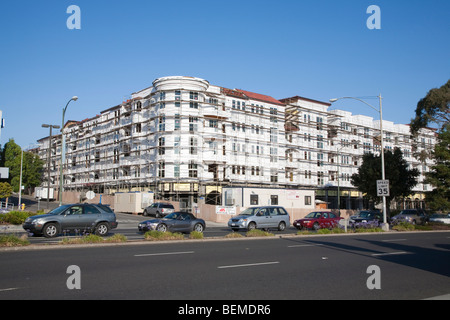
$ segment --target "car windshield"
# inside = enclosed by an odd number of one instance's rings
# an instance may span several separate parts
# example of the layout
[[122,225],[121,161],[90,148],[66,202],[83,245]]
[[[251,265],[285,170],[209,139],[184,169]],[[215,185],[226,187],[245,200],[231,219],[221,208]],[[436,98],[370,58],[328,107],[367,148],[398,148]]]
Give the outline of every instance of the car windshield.
[[360,211],[359,217],[368,218],[368,217],[372,217],[373,215],[373,213],[366,211],[362,211],[361,213]]
[[256,214],[254,213],[256,213],[261,209],[259,208],[247,208],[247,209],[243,211],[243,212],[239,214],[242,215],[246,215],[251,216]]
[[309,213],[309,214],[304,217],[306,218],[318,218],[323,214],[320,212],[313,212]]
[[50,211],[48,214],[52,214],[57,215],[63,212],[71,206],[69,205],[63,205],[61,206],[60,206]]
[[181,212],[174,212],[170,214],[168,214],[168,215],[163,218],[165,219],[169,219],[174,220],[178,219],[181,214]]

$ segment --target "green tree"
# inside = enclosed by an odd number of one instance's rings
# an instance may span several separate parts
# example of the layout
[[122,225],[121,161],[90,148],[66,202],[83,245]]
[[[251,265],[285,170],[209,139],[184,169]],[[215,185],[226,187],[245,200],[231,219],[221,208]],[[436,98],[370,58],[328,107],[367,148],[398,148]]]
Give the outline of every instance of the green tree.
[[30,152],[24,152],[23,169],[23,173],[22,182],[23,186],[29,190],[35,187],[40,185],[42,180],[43,170],[44,161],[39,158],[39,156]]
[[[8,143],[6,143],[2,152],[2,161],[4,166],[9,168],[9,177],[8,181],[11,185],[15,193],[19,191],[20,179],[20,173],[22,153],[20,146],[15,143],[14,139],[10,139]],[[22,175],[22,185],[26,188],[32,188],[41,184],[43,168],[44,162],[36,155],[30,152],[23,152]]]
[[[414,187],[417,183],[417,178],[420,172],[416,169],[408,169],[408,165],[400,149],[396,148],[393,152],[389,151],[385,151],[384,155],[385,161],[385,175],[390,185],[390,196],[386,197],[387,207],[388,208],[391,201],[397,197],[405,197],[411,194]],[[381,156],[376,156],[371,153],[363,155],[363,163],[359,168],[357,173],[352,175],[351,179],[351,183],[364,193],[366,198],[373,201],[374,203],[378,203],[383,199],[377,195],[376,184],[376,180],[381,180]]]
[[12,192],[12,188],[10,184],[6,182],[0,182],[0,199],[7,198],[8,198],[11,196]]
[[411,132],[414,136],[422,128],[426,127],[433,123],[438,126],[439,130],[447,125],[450,121],[450,80],[445,84],[439,88],[431,89],[426,96],[419,101],[415,110],[416,116],[412,119],[410,124]]
[[13,188],[14,192],[19,192],[20,176],[20,171],[21,155],[22,151],[19,145],[15,143],[14,139],[10,139],[4,146],[3,152],[3,156],[4,166],[9,168],[9,177],[8,181]]
[[432,210],[450,211],[450,124],[447,124],[441,131],[438,136],[438,142],[435,146],[432,156],[435,162],[430,171],[425,174],[426,179],[425,182],[432,185],[434,189],[426,194],[426,199],[427,203]]

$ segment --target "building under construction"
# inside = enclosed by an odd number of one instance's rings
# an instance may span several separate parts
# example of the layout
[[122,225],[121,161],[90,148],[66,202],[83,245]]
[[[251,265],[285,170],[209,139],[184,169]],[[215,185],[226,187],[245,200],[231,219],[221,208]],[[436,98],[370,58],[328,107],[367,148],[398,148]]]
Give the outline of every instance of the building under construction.
[[[43,185],[58,189],[59,185],[61,154],[65,154],[63,165],[63,190],[86,192],[90,190],[106,194],[128,191],[152,191],[156,199],[179,201],[189,206],[200,201],[211,204],[222,204],[222,187],[249,187],[315,190],[316,198],[331,203],[331,207],[336,207],[338,185],[343,208],[361,208],[362,195],[350,184],[350,176],[358,170],[363,153],[380,151],[379,121],[367,116],[356,115],[340,110],[328,110],[331,104],[297,96],[278,100],[270,96],[237,89],[230,89],[214,85],[203,79],[183,76],[157,78],[151,87],[133,93],[130,99],[95,116],[81,121],[68,121],[63,128],[66,148],[62,149],[61,134],[39,140],[39,154],[46,164],[50,145],[50,181],[44,180]],[[401,148],[407,161],[422,172],[428,171],[429,160],[418,160],[414,155],[432,148],[435,142],[434,130],[422,130],[420,136],[414,139],[410,135],[408,126],[383,120],[385,149]],[[425,185],[421,182],[416,188],[418,193],[429,190],[430,186]]]

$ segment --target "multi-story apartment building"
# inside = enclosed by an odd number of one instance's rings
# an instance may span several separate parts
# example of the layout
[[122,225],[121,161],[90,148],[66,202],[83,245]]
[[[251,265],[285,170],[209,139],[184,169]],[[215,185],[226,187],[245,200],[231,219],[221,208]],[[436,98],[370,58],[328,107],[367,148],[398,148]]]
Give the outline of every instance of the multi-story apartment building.
[[[350,176],[355,173],[365,152],[379,152],[379,122],[367,116],[356,115],[340,110],[328,110],[331,104],[297,96],[279,100],[272,97],[243,90],[220,87],[198,78],[178,76],[155,79],[151,87],[133,93],[130,99],[95,116],[81,121],[68,121],[65,125],[64,189],[80,191],[94,190],[103,193],[134,190],[155,192],[156,197],[183,201],[189,204],[203,199],[208,203],[219,203],[222,186],[250,186],[316,190],[317,198],[336,204],[337,185],[346,200],[341,202],[341,207],[361,207],[361,194],[350,184]],[[418,161],[413,157],[415,153],[429,149],[434,143],[434,131],[424,129],[417,144],[411,140],[408,126],[384,121],[386,148],[400,147],[411,165],[424,171],[428,170],[429,160]],[[57,189],[59,183],[59,172],[62,150],[61,135],[51,137],[50,185]],[[39,140],[41,158],[47,160],[49,137]],[[416,191],[425,191],[430,187],[419,183]]]

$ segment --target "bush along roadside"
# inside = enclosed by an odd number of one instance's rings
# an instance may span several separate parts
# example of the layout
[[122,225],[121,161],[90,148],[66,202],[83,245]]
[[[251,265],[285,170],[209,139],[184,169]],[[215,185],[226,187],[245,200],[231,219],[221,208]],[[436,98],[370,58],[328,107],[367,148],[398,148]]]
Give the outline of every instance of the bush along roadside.
[[27,218],[31,216],[38,215],[39,213],[30,212],[26,211],[11,211],[4,213],[0,213],[0,225],[3,224],[7,224],[20,225],[24,223]]

